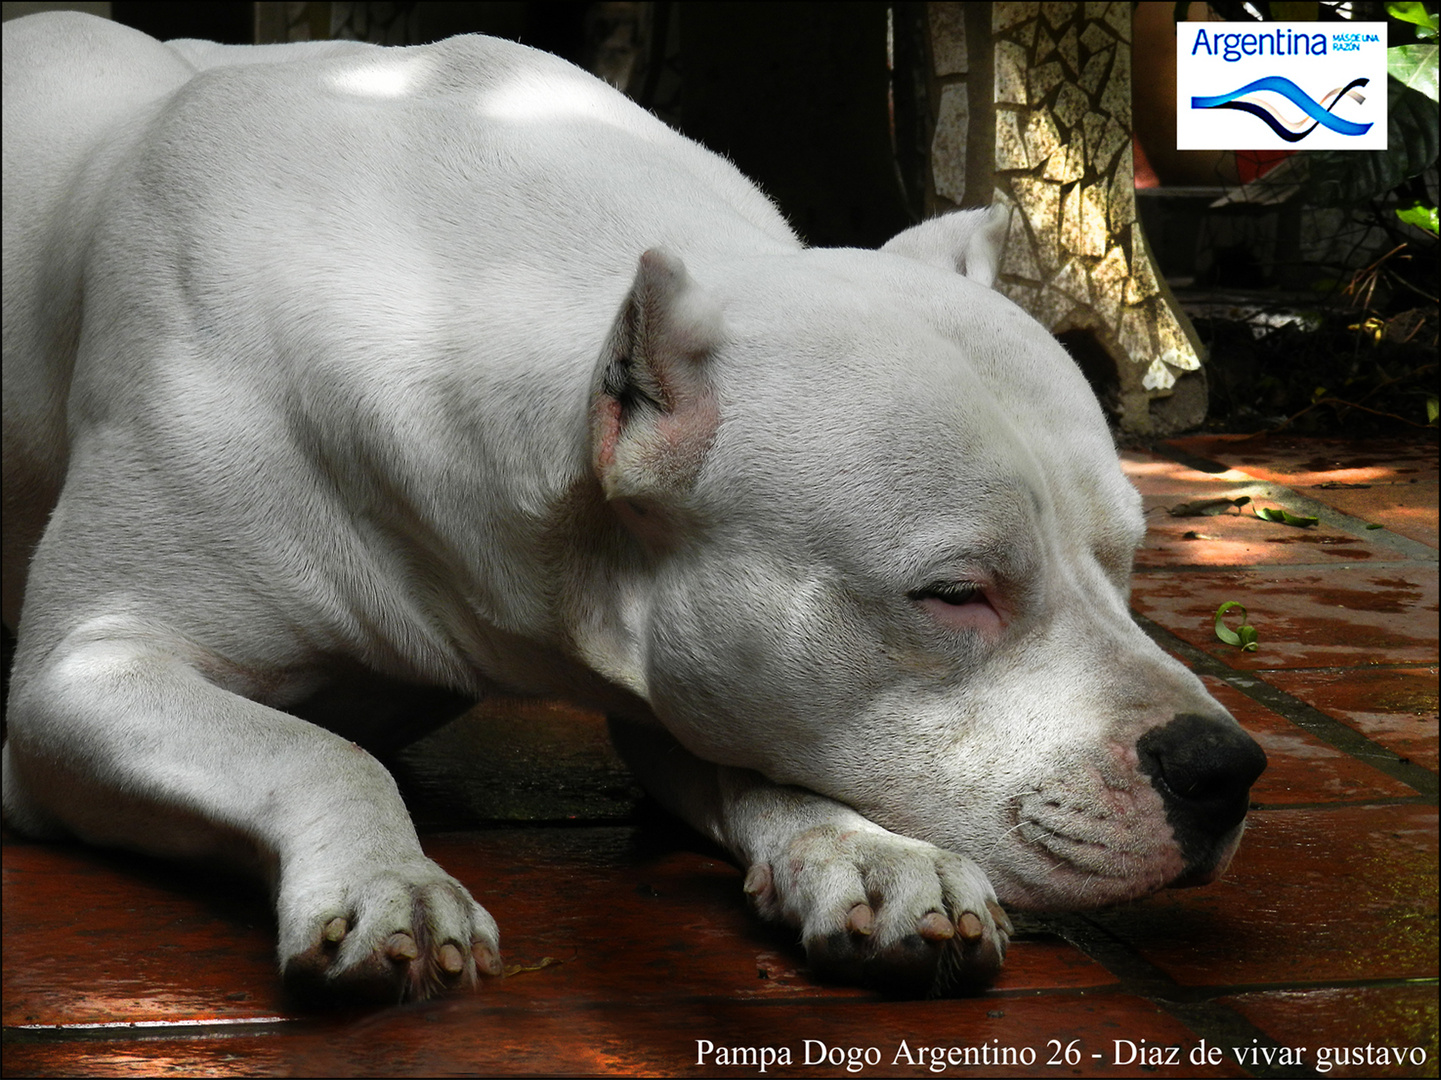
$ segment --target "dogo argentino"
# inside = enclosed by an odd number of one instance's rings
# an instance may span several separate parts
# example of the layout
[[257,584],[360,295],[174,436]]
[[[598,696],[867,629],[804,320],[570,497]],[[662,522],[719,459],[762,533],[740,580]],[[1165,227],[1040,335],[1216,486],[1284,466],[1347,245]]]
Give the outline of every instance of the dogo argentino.
[[1128,577],[1144,523],[1094,396],[1070,357],[1036,322],[992,289],[1004,213],[958,212],[906,230],[878,251],[806,249],[750,181],[589,75],[545,53],[477,35],[395,50],[343,42],[250,48],[154,39],[99,18],[54,12],[7,23],[4,32],[4,615],[17,634],[3,763],[4,811],[15,829],[177,857],[217,857],[252,865],[273,884],[284,977],[327,996],[417,997],[501,971],[497,926],[466,888],[424,855],[390,774],[352,739],[413,737],[426,730],[422,686],[475,698],[498,691],[567,696],[609,713],[619,749],[659,800],[736,856],[757,911],[798,930],[816,972],[915,992],[983,986],[1000,966],[1010,927],[1003,909],[1089,909],[1217,878],[1235,851],[1263,753],[1187,671],[1128,618]]

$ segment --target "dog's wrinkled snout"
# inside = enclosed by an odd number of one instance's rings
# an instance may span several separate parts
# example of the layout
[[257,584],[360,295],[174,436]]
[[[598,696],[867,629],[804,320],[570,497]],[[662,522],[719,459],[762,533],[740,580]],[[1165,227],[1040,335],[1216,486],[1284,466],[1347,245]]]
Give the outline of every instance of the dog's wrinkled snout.
[[1249,789],[1266,767],[1266,757],[1260,746],[1231,720],[1194,714],[1179,714],[1171,721],[1146,733],[1137,742],[1140,772],[1146,773],[1166,803],[1167,815],[1189,866],[1196,867],[1211,860],[1216,843],[1229,835],[1244,819],[1249,805]]

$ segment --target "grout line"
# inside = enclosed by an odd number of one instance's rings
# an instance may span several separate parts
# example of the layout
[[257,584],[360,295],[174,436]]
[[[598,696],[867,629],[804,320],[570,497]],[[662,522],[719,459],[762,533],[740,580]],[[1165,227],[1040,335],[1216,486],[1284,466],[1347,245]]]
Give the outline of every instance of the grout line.
[[[1034,921],[1043,925],[1119,978],[1122,990],[1145,998],[1173,1017],[1209,1044],[1221,1047],[1237,1046],[1277,1052],[1285,1048],[1283,1044],[1230,1007],[1211,1000],[1189,1000],[1193,988],[1182,986],[1133,947],[1083,914],[1035,916]],[[1319,1073],[1307,1067],[1263,1066],[1258,1069],[1236,1062],[1250,1075],[1260,1077],[1316,1077]]]
[[1434,806],[1437,800],[1421,795],[1412,796],[1361,796],[1324,801],[1297,802],[1293,803],[1267,802],[1251,802],[1249,812],[1332,810],[1349,807],[1424,806]]
[[1181,656],[1194,672],[1219,678],[1236,690],[1300,727],[1324,742],[1399,781],[1433,801],[1438,795],[1438,775],[1400,756],[1364,735],[1312,706],[1264,681],[1257,673],[1237,671],[1146,617],[1133,612],[1136,623],[1162,648]]

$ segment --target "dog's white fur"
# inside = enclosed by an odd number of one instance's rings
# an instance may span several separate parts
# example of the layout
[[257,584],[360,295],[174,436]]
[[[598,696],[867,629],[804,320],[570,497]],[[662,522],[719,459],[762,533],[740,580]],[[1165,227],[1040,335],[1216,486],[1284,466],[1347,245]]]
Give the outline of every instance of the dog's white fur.
[[[994,896],[1028,908],[1102,905],[1221,872],[1241,832],[1230,818],[1198,840],[1167,815],[1176,769],[1148,758],[1146,738],[1187,713],[1234,741],[1244,738],[1193,677],[1148,640],[1127,617],[1127,575],[1144,525],[1090,389],[1058,344],[990,286],[1005,215],[980,211],[926,222],[877,251],[804,249],[765,197],[731,167],[580,71],[538,51],[475,36],[404,50],[338,42],[248,49],[153,39],[86,15],[45,14],[4,26],[4,325],[5,619],[19,629],[4,756],[4,810],[16,828],[170,855],[250,859],[273,880],[286,974],[330,991],[415,994],[499,968],[496,925],[462,886],[424,856],[389,774],[347,737],[422,730],[404,707],[366,715],[340,692],[361,673],[478,696],[497,690],[568,695],[612,713],[619,745],[657,795],[739,857],[757,908],[799,928],[819,969],[914,986],[984,981],[1001,961],[1007,927]],[[334,732],[293,716],[330,699]],[[1240,748],[1220,771],[1246,774]]]

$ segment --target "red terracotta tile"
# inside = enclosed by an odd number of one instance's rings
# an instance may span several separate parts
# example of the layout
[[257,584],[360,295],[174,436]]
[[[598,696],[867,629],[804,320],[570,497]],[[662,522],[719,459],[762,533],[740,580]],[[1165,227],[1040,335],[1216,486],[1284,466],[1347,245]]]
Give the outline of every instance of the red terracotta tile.
[[[1200,486],[1194,492],[1157,494],[1144,497],[1147,519],[1147,536],[1135,559],[1138,569],[1186,566],[1211,567],[1325,563],[1329,562],[1394,561],[1396,553],[1369,540],[1366,536],[1322,526],[1301,528],[1263,520],[1253,512],[1256,505],[1307,515],[1310,508],[1296,504],[1284,489],[1277,493],[1270,485],[1246,484],[1229,488]],[[1223,497],[1233,499],[1242,495],[1251,496],[1253,503],[1220,515],[1174,517],[1168,511],[1194,502]]]
[[1238,470],[1224,470],[1214,473],[1197,470],[1158,453],[1142,450],[1124,450],[1119,455],[1123,471],[1143,496],[1164,495],[1181,495],[1186,498],[1216,497],[1227,493],[1229,488],[1254,484],[1256,478]]
[[[1322,569],[1277,567],[1250,571],[1229,570],[1200,574],[1174,574],[1158,571],[1137,573],[1133,581],[1132,608],[1237,670],[1319,667],[1360,667],[1406,663],[1431,664],[1437,660],[1437,577],[1435,567],[1424,563],[1387,563]],[[1214,633],[1214,612],[1225,601],[1241,602],[1259,636],[1259,650],[1250,654],[1217,640]]]
[[47,1039],[7,1041],[4,1050],[4,1075],[19,1077],[136,1077],[181,1076],[233,1077],[293,1075],[289,1036],[273,1034],[262,1036],[198,1035],[177,1030],[153,1034],[149,1038],[84,1039],[61,1041]]
[[[442,1071],[497,1075],[524,1073],[535,1075],[756,1075],[757,1068],[723,1063],[711,1045],[744,1060],[748,1051],[770,1046],[775,1056],[765,1075],[843,1075],[847,1050],[872,1057],[864,1075],[935,1075],[928,1062],[933,1048],[983,1053],[1010,1063],[948,1068],[947,1073],[974,1076],[1098,1075],[1155,1075],[1155,1067],[1137,1062],[1115,1066],[1118,1039],[1124,1061],[1133,1058],[1130,1044],[1189,1049],[1198,1041],[1194,1033],[1150,1002],[1111,990],[1083,995],[1043,995],[1009,999],[930,1002],[797,1002],[776,1006],[677,997],[655,1010],[594,1009],[492,1013],[481,1001],[455,1001],[424,1007],[425,1024],[413,1012],[378,1016],[336,1038],[293,1044],[297,1072],[322,1075],[433,1075]],[[1244,1075],[1232,1062],[1184,1075]],[[819,1059],[838,1049],[840,1064],[821,1064]],[[1068,1045],[1075,1056],[1073,1065],[1064,1059]],[[383,1060],[375,1052],[376,1045],[387,1048]]]
[[[782,1007],[674,996],[661,1007],[511,1005],[481,998],[453,999],[384,1012],[345,1028],[311,1026],[280,1036],[268,1034],[226,1039],[169,1037],[145,1040],[6,1046],[6,1067],[15,1074],[110,1076],[176,1074],[336,1076],[535,1075],[758,1075],[756,1065],[722,1064],[717,1049],[759,1063],[762,1048],[771,1048],[765,1076],[844,1075],[847,1053],[854,1048],[868,1075],[935,1076],[929,1064],[934,1048],[1002,1060],[1008,1064],[946,1067],[947,1076],[1153,1076],[1166,1070],[1139,1060],[1174,1047],[1181,1062],[1199,1044],[1197,1035],[1147,1000],[1107,990],[1085,995],[1055,994],[991,1001],[790,1003]],[[1179,1076],[1245,1076],[1230,1061],[1211,1066],[1181,1068]],[[832,1052],[842,1064],[819,1063]]]
[[1351,440],[1274,435],[1257,437],[1233,436],[1199,436],[1168,440],[1168,445],[1189,454],[1229,466],[1248,475],[1302,489],[1325,483],[1405,483],[1412,479],[1434,482],[1438,479],[1436,436],[1427,432],[1410,438]]
[[1238,855],[1224,879],[1200,889],[1171,891],[1092,917],[1177,981],[1188,986],[1254,986],[1281,981],[1292,983],[1437,977],[1437,809],[1433,806],[1400,804],[1252,812]]
[[1303,493],[1364,522],[1379,524],[1391,531],[1434,547],[1438,547],[1438,483],[1414,481],[1406,484],[1386,484],[1360,488],[1308,488]]
[[[818,983],[810,976],[793,932],[765,926],[745,909],[739,871],[719,859],[677,847],[631,827],[489,831],[426,837],[426,850],[471,889],[499,921],[506,964],[531,969],[488,987],[486,994],[520,993],[535,999],[652,1002],[682,992],[750,1000],[873,999],[870,990]],[[281,1001],[274,964],[271,919],[262,896],[236,900],[220,888],[190,883],[185,869],[87,849],[11,844],[5,846],[5,1008],[6,1024],[81,1024],[296,1016]],[[1114,976],[1061,940],[1042,935],[1013,943],[998,990],[1098,987],[1114,983]]]
[[1219,999],[1287,1047],[1306,1047],[1305,1061],[1329,1077],[1420,1077],[1437,1075],[1438,1031],[1438,1000],[1434,984],[1254,992]]
[[4,931],[3,1010],[5,1024],[37,1024],[252,1019],[287,1015],[279,999],[272,916],[262,890],[241,888],[191,869],[86,848],[6,842],[3,848]]
[[1438,770],[1438,669],[1435,665],[1426,667],[1290,671],[1267,672],[1266,680],[1276,687],[1334,717],[1401,756],[1434,771]]
[[1381,798],[1414,796],[1416,792],[1406,784],[1333,747],[1219,679],[1203,675],[1202,680],[1217,699],[1260,744],[1268,757],[1267,769],[1251,790],[1251,801],[1257,805],[1352,801]]

